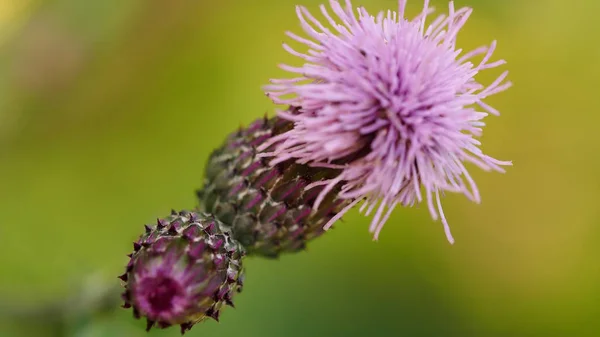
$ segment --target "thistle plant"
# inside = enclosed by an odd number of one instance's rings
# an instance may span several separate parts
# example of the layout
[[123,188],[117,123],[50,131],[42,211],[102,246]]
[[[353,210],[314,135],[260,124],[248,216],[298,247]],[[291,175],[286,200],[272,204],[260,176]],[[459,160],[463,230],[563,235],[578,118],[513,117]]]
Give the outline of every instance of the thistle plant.
[[482,135],[483,117],[499,112],[482,100],[508,88],[505,71],[486,87],[474,79],[480,71],[501,66],[504,60],[490,61],[497,42],[466,52],[456,47],[457,35],[473,11],[469,8],[455,9],[451,1],[447,12],[426,23],[433,10],[425,0],[421,13],[411,20],[404,19],[406,0],[400,0],[398,10],[372,16],[362,7],[355,12],[349,0],[343,6],[337,0],[329,0],[337,21],[323,4],[320,8],[327,25],[316,19],[305,7],[297,6],[296,12],[308,39],[287,31],[290,38],[306,46],[309,50],[301,53],[284,43],[283,48],[306,63],[299,67],[280,65],[296,76],[288,79],[274,79],[264,89],[274,103],[287,105],[275,117],[258,119],[247,127],[234,132],[210,155],[206,166],[204,186],[197,192],[198,208],[191,212],[176,212],[151,227],[134,244],[134,251],[123,275],[125,307],[133,307],[134,316],[148,318],[148,328],[180,325],[182,333],[209,317],[217,320],[223,304],[232,305],[233,294],[241,289],[243,277],[242,258],[246,255],[273,257],[302,250],[308,241],[320,236],[349,210],[362,201],[360,210],[368,215],[374,212],[370,230],[376,239],[396,205],[410,206],[425,201],[433,218],[441,218],[448,241],[454,242],[439,199],[444,192],[462,193],[473,201],[480,202],[479,192],[464,163],[471,163],[485,170],[502,171],[510,162],[497,160],[483,153],[477,138]]

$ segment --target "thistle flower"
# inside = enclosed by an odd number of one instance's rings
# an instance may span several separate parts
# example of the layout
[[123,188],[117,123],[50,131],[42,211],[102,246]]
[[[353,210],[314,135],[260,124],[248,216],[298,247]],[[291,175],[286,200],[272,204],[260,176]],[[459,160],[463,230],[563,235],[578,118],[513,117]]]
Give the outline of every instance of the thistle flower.
[[218,320],[222,304],[233,306],[232,297],[236,291],[241,291],[243,278],[241,263],[244,250],[236,241],[231,238],[226,227],[212,216],[199,213],[182,211],[164,219],[159,219],[155,227],[146,226],[146,231],[134,245],[134,249],[124,274],[119,277],[123,282],[125,290],[122,296],[125,302],[124,308],[132,307],[135,318],[147,317],[147,331],[156,326],[162,329],[179,323],[182,335],[195,324],[204,320],[208,317]]
[[292,123],[280,118],[264,119],[257,120],[247,127],[231,134],[221,147],[212,152],[206,167],[204,188],[197,192],[202,210],[212,214],[221,221],[231,226],[234,238],[244,246],[249,255],[257,255],[275,258],[285,252],[296,252],[305,248],[306,242],[324,234],[323,226],[351,201],[337,198],[341,183],[324,193],[318,208],[313,206],[317,196],[323,192],[323,185],[307,188],[311,183],[331,180],[340,174],[341,170],[326,168],[315,168],[295,163],[291,160],[283,161],[271,167],[255,148],[269,139],[292,128]]
[[[352,206],[365,199],[360,211],[368,215],[375,211],[370,228],[375,240],[396,205],[410,206],[425,200],[434,220],[441,218],[448,240],[452,243],[453,239],[441,205],[440,194],[446,191],[462,193],[474,202],[480,202],[479,192],[464,163],[471,163],[483,169],[504,172],[502,167],[512,162],[497,160],[483,153],[476,138],[482,134],[483,118],[490,113],[498,116],[498,111],[482,101],[486,98],[507,89],[511,84],[505,81],[507,71],[486,87],[473,78],[481,71],[505,64],[503,60],[490,62],[496,42],[465,53],[456,47],[456,36],[473,11],[469,8],[456,9],[450,1],[448,15],[440,15],[427,25],[427,17],[434,11],[425,0],[423,10],[412,21],[404,18],[406,0],[400,0],[398,13],[390,11],[373,16],[360,7],[356,16],[349,0],[343,6],[334,0],[330,0],[330,6],[340,23],[336,22],[324,5],[319,8],[332,29],[321,23],[302,6],[295,10],[309,40],[287,31],[289,37],[310,49],[303,54],[284,43],[283,48],[307,63],[300,67],[281,65],[282,69],[298,75],[290,79],[275,79],[264,89],[276,104],[288,104],[292,109],[277,112],[281,118],[294,122],[292,129],[265,142],[258,150],[263,151],[274,146],[273,150],[260,155],[273,158],[272,165],[291,159],[299,163],[342,170],[340,175],[328,181],[315,182],[306,188],[325,184],[322,194],[343,182],[338,197],[353,201],[326,224],[327,229]],[[362,151],[364,155],[350,162],[339,160]],[[471,61],[475,56],[483,56],[479,62]],[[317,208],[322,195],[314,202]]]

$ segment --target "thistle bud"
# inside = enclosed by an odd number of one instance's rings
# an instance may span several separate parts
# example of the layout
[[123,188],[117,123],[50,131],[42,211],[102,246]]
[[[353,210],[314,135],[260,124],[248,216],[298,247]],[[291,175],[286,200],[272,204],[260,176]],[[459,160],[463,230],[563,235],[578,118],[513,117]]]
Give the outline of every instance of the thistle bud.
[[220,311],[223,304],[233,306],[232,298],[235,293],[241,291],[243,279],[241,260],[245,251],[230,235],[227,227],[210,215],[184,211],[179,213],[173,212],[169,217],[158,220],[156,225],[145,227],[145,232],[133,245],[134,251],[131,255],[125,273],[119,277],[123,282],[125,290],[122,296],[125,302],[123,307],[127,308],[132,307],[135,318],[146,317],[148,331],[153,327],[164,328],[174,325],[180,325],[182,334],[189,330],[193,325],[210,317],[218,321]]
[[247,250],[249,254],[275,257],[284,252],[293,252],[303,249],[307,241],[324,234],[324,225],[339,213],[352,200],[343,200],[337,197],[341,185],[329,185],[329,190],[325,190],[325,184],[338,177],[341,169],[327,167],[313,167],[297,163],[293,160],[287,160],[271,166],[268,161],[256,148],[272,137],[291,129],[292,123],[279,118],[267,119],[258,119],[248,127],[231,134],[222,146],[213,152],[206,167],[204,189],[197,192],[202,210],[215,215],[219,220],[231,226],[233,235]]

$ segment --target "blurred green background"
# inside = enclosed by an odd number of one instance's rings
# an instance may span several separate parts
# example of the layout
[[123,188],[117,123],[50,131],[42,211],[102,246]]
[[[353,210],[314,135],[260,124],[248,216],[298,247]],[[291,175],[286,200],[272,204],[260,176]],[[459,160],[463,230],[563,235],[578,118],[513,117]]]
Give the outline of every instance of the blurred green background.
[[[194,207],[194,190],[201,185],[205,159],[231,130],[275,109],[260,89],[270,78],[284,75],[275,64],[294,60],[281,49],[285,29],[300,32],[293,5],[301,3],[316,11],[319,0],[223,0],[219,1],[163,0],[0,0],[0,336],[145,336],[144,322],[132,320],[130,310],[117,309],[118,276],[134,240],[145,224],[171,210]],[[354,211],[330,233],[310,244],[308,252],[284,256],[278,261],[248,259],[245,291],[236,297],[236,309],[225,309],[220,323],[210,322],[194,327],[188,336],[346,336],[600,336],[600,214],[597,204],[600,191],[600,100],[600,30],[594,22],[600,9],[598,0],[533,0],[523,1],[459,0],[456,4],[475,7],[475,13],[458,40],[466,50],[498,38],[497,58],[505,58],[509,65],[480,76],[487,83],[506,68],[515,87],[488,100],[503,116],[488,118],[483,141],[486,153],[515,162],[505,175],[472,170],[484,199],[479,206],[458,195],[447,195],[443,204],[457,243],[452,247],[446,241],[440,224],[431,220],[426,206],[397,210],[376,243],[368,233],[368,220]],[[396,7],[396,0],[354,0],[354,5],[364,5],[372,12]],[[178,329],[151,332],[150,336],[178,336]],[[409,15],[417,14],[423,2],[410,0]],[[432,1],[440,11],[446,10],[446,0]]]

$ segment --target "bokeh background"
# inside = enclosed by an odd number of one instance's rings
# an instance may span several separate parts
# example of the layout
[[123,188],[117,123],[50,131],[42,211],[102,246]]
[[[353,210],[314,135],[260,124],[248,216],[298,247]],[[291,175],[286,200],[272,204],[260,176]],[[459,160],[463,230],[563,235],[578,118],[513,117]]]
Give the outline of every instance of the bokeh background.
[[[260,89],[269,79],[283,74],[275,65],[285,61],[296,62],[281,49],[285,29],[300,32],[293,5],[299,3],[316,10],[320,0],[177,0],[0,0],[0,336],[146,336],[144,322],[132,320],[131,312],[118,308],[118,279],[133,241],[144,225],[171,210],[194,207],[194,190],[201,185],[206,157],[231,130],[275,109]],[[329,234],[311,243],[308,252],[285,256],[277,261],[248,258],[246,290],[236,298],[237,309],[225,309],[220,323],[210,322],[196,326],[188,336],[330,336],[478,336],[600,336],[600,214],[598,204],[600,189],[600,30],[596,22],[600,1],[527,0],[458,0],[457,4],[476,8],[458,42],[467,49],[499,39],[497,58],[506,58],[513,88],[488,100],[503,113],[501,117],[489,117],[483,140],[485,152],[515,162],[505,175],[472,170],[482,192],[483,202],[477,206],[459,195],[448,195],[443,202],[457,242],[453,247],[447,243],[440,224],[431,220],[426,207],[397,210],[376,243],[368,233],[368,220],[353,212]],[[354,0],[373,12],[396,7],[396,0]],[[178,329],[151,332],[150,336],[178,336]],[[479,77],[488,83],[503,70],[499,68]],[[416,14],[423,2],[410,0],[408,14]],[[446,10],[446,0],[435,0],[436,8]]]

